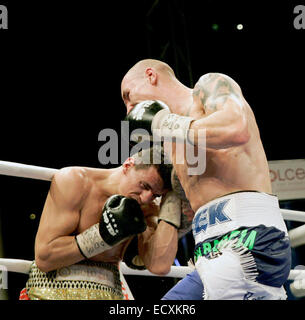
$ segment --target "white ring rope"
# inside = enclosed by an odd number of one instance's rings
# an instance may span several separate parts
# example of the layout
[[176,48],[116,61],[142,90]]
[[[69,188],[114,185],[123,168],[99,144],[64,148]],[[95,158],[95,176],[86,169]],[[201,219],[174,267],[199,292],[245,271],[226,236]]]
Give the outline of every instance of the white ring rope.
[[[4,161],[0,161],[0,174],[5,175],[19,177],[35,179],[42,180],[51,181],[54,174],[60,170],[58,169],[48,168],[44,167],[29,165],[14,162]],[[285,209],[281,209],[282,216],[286,220],[294,221],[305,222],[305,212]]]
[[[5,267],[6,271],[13,272],[28,274],[33,261],[26,260],[14,259],[0,258],[0,266]],[[196,270],[192,267],[184,266],[172,266],[170,272],[162,277],[183,278],[188,274]],[[151,276],[159,276],[154,274],[147,270],[137,270],[129,268],[124,262],[120,262],[120,271],[125,275]],[[291,270],[289,275],[288,280],[305,279],[305,270]]]
[[281,212],[284,220],[294,221],[301,222],[305,222],[305,212],[301,211],[290,210],[286,209],[281,209]]
[[[194,267],[180,266],[172,266],[170,271],[167,275],[163,275],[164,277],[183,278],[188,274],[194,271],[195,269]],[[159,276],[155,274],[154,274],[147,270],[135,270],[130,268],[123,262],[121,262],[120,265],[123,274],[128,275],[150,276]],[[305,279],[305,270],[291,270],[289,276],[288,275],[288,280],[302,279]]]
[[[123,262],[121,262],[119,267],[122,286],[122,290],[124,295],[124,300],[134,300],[134,297],[129,287],[124,275],[151,276],[159,276],[152,273],[147,270],[135,270],[130,268]],[[19,273],[28,274],[32,265],[32,261],[27,260],[13,259],[0,258],[0,272],[15,272]],[[305,291],[303,287],[303,283],[305,282],[305,270],[291,270],[289,275],[288,280],[294,280],[290,285],[290,289],[294,296],[299,297],[305,296]],[[180,278],[184,278],[188,274],[195,270],[193,267],[179,266],[181,267],[172,266],[170,272],[163,276],[167,277]]]
[[2,161],[0,161],[0,174],[5,175],[19,177],[35,179],[50,181],[51,181],[54,174],[59,170],[57,169],[53,169],[49,168],[30,165],[23,164],[14,162]]
[[[172,266],[170,272],[167,274],[163,275],[164,277],[183,278],[188,274],[195,270],[194,269],[194,268],[183,266],[178,267],[176,266]],[[124,262],[120,262],[120,270],[121,268],[123,274],[127,275],[131,275],[150,276],[157,276],[157,275],[147,270],[138,270],[129,268]]]
[[[0,258],[0,266],[5,267],[7,271],[21,273],[28,274],[32,265],[33,261],[17,259],[12,259]],[[4,270],[2,269],[0,269],[0,270]]]
[[293,247],[294,248],[305,244],[305,224],[303,224],[303,225],[293,229],[289,230],[288,234],[289,234],[290,243],[291,247]]

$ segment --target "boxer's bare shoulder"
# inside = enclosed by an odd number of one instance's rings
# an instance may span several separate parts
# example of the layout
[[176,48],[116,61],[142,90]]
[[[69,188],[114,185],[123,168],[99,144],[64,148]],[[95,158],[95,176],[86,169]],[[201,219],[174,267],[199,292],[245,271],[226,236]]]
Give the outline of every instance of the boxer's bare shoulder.
[[69,201],[70,205],[74,204],[78,204],[85,198],[88,193],[90,189],[90,179],[87,172],[85,168],[79,167],[66,167],[61,169],[55,174],[51,184],[50,193],[53,194],[55,193],[58,198],[62,194],[67,201]]
[[242,104],[243,99],[241,90],[239,86],[233,79],[228,76],[224,74],[218,73],[208,73],[200,77],[193,90],[193,98],[196,106],[203,109],[206,114],[209,114],[221,109],[227,100],[227,99],[231,98],[241,103]]

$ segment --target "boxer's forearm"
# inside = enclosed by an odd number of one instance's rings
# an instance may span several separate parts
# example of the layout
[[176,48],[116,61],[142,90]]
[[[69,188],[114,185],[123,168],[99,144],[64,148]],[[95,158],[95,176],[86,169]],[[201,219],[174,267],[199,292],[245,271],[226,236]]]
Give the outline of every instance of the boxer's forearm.
[[243,144],[249,140],[249,136],[247,124],[247,120],[243,112],[240,111],[238,107],[234,106],[235,102],[228,99],[222,107],[222,109],[203,118],[196,120],[191,123],[188,138],[194,145],[202,146],[206,146],[206,148],[218,149],[222,149]]
[[147,269],[156,274],[163,275],[168,273],[173,263],[176,256],[178,244],[178,236],[177,229],[173,226],[164,221],[160,221],[156,230],[155,231],[149,230],[139,236],[139,253]]
[[60,268],[74,264],[84,259],[78,247],[74,236],[63,236],[55,239],[48,243],[35,243],[35,260],[38,268],[45,272],[51,271]]

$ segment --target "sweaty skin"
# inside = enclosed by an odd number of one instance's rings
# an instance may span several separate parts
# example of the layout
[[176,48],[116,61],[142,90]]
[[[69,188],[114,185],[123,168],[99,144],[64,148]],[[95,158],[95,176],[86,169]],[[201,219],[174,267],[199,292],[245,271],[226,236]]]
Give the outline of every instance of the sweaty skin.
[[185,159],[184,164],[176,164],[175,144],[173,144],[172,160],[179,179],[193,210],[196,211],[199,207],[216,198],[235,191],[250,190],[271,193],[271,185],[268,164],[254,115],[244,97],[238,84],[232,79],[226,75],[218,73],[209,73],[202,76],[193,89],[186,87],[176,78],[171,68],[163,62],[148,59],[139,62],[123,78],[121,86],[122,97],[128,112],[138,103],[145,100],[161,100],[168,105],[172,113],[185,116],[189,116],[195,119],[191,124],[190,128],[194,133],[194,140],[189,136],[193,144],[197,146],[201,139],[200,130],[206,130],[206,169],[204,174],[189,176],[187,172],[188,166]]

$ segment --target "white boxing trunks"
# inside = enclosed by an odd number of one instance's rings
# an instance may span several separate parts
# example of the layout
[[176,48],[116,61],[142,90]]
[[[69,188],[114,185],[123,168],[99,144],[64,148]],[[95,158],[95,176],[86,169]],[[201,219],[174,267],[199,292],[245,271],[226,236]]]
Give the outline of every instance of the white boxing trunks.
[[287,298],[283,285],[287,279],[291,268],[291,252],[286,225],[281,214],[277,197],[269,194],[252,191],[245,191],[229,194],[211,201],[198,209],[193,220],[193,233],[196,245],[195,250],[195,265],[204,286],[204,299],[219,300],[255,300],[262,299],[271,300]]

